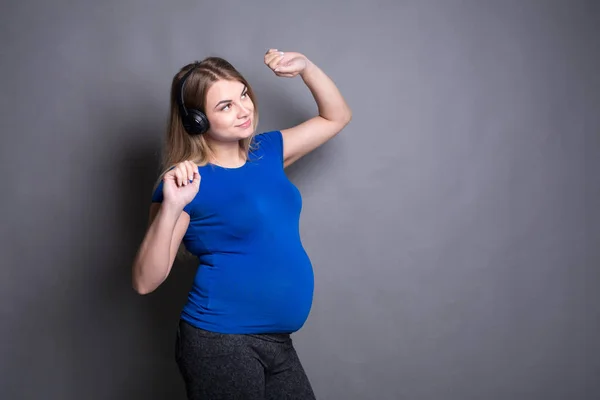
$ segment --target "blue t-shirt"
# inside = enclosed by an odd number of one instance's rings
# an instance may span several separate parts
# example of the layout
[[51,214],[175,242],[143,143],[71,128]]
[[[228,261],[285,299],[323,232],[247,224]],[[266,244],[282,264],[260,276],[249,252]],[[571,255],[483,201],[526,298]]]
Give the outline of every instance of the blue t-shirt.
[[[247,163],[238,168],[226,168],[210,164],[198,168],[201,178],[199,193],[184,209],[190,216],[190,223],[183,239],[186,249],[199,258],[198,269],[181,316],[186,322],[203,329],[224,333],[293,333],[303,326],[310,311],[313,298],[314,277],[311,262],[302,245],[299,232],[299,221],[302,205],[300,191],[288,180],[283,167],[283,143],[280,130],[256,135]],[[153,202],[162,202],[162,181],[153,194]]]

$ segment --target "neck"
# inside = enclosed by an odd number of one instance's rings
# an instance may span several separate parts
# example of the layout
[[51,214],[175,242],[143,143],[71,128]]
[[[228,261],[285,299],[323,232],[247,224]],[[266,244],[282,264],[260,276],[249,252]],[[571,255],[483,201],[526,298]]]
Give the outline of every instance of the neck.
[[212,154],[209,161],[214,164],[228,168],[235,168],[239,167],[245,163],[246,159],[242,153],[240,145],[238,141],[230,142],[223,142],[211,141],[210,146]]

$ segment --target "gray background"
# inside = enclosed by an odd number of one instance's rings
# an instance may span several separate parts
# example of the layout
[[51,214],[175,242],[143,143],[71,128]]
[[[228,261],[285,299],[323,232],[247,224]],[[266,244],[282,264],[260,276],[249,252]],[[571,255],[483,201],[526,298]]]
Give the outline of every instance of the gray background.
[[354,111],[353,121],[338,137],[288,170],[304,195],[301,236],[315,266],[316,288],[314,307],[305,328],[294,336],[296,344],[319,399],[490,399],[600,399],[600,294],[600,177],[600,35],[599,2],[590,1],[300,1],[293,3],[258,1],[39,1],[3,2],[1,17],[1,170],[3,174],[0,267],[0,399],[184,399],[184,390],[173,359],[174,328],[192,278],[193,263],[179,263],[160,290],[143,298],[130,288],[130,265],[144,232],[166,117],[170,79],[183,64],[210,55],[221,55],[236,65],[255,87],[261,109],[261,130],[287,127],[313,115],[316,109],[302,80],[277,78],[262,63],[267,48],[301,51],[333,77]]

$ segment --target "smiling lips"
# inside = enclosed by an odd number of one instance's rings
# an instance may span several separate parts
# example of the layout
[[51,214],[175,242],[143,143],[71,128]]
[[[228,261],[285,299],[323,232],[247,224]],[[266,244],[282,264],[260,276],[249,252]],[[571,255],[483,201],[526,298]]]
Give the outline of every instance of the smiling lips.
[[243,129],[247,129],[246,128],[250,127],[251,123],[251,119],[248,119],[246,122],[240,125],[237,126],[241,128]]

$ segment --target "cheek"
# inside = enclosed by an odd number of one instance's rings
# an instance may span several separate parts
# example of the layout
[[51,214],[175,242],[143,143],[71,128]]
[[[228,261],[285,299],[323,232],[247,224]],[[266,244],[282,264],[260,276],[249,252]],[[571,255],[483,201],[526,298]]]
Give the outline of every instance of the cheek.
[[221,114],[214,114],[210,116],[208,116],[210,123],[210,124],[213,129],[217,130],[229,127],[232,123],[232,119],[231,114],[223,113],[219,113]]

